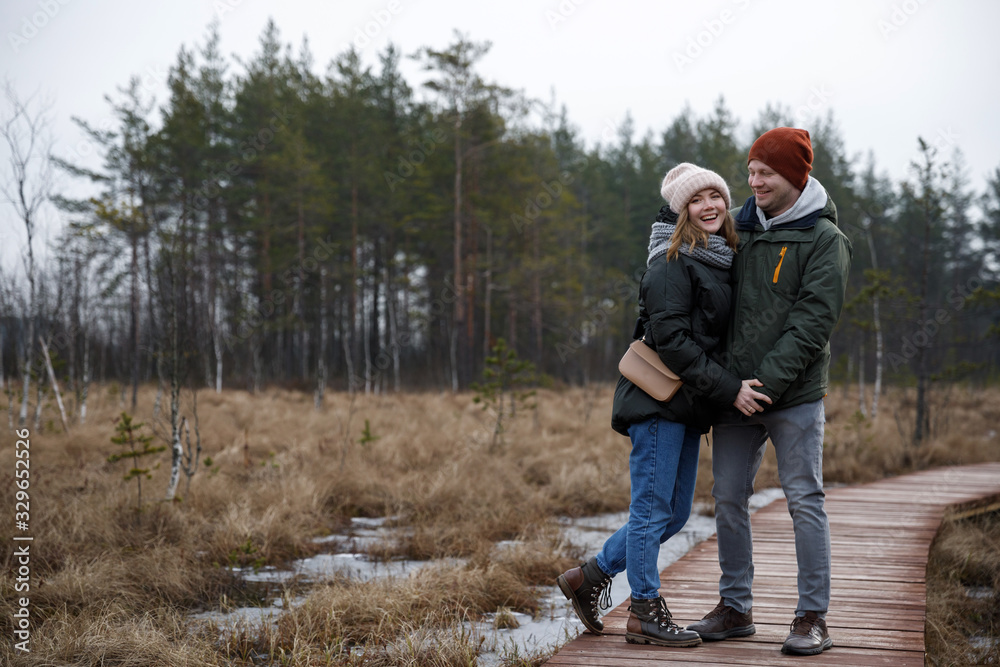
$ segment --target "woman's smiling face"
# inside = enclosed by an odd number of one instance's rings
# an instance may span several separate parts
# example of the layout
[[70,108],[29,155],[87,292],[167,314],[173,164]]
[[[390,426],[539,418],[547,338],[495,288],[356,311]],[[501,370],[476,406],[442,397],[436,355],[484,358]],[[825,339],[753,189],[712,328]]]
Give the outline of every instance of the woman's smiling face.
[[716,233],[722,226],[726,210],[725,200],[719,191],[712,188],[706,188],[696,193],[689,202],[687,207],[688,217],[701,229],[711,234]]

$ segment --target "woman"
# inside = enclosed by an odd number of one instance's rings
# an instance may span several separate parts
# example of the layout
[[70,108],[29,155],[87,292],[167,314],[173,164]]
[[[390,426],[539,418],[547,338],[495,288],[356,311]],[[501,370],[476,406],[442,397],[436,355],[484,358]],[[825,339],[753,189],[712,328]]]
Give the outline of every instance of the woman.
[[627,642],[673,646],[695,646],[701,642],[700,636],[675,624],[658,590],[660,583],[657,561],[660,545],[681,529],[689,517],[693,500],[701,435],[709,430],[713,410],[748,396],[770,402],[765,395],[753,390],[757,380],[742,381],[722,367],[714,356],[720,351],[728,324],[732,288],[729,270],[738,239],[731,213],[729,187],[717,173],[684,162],[666,174],[660,192],[668,202],[653,225],[646,270],[640,283],[638,332],[685,384],[668,403],[658,402],[625,378],[619,378],[614,397],[612,428],[631,438],[630,470],[631,498],[628,522],[606,541],[601,551],[585,563],[562,574],[556,581],[589,631],[599,634],[604,632],[598,609],[610,607],[609,590],[611,577],[626,569],[631,592],[626,638]]

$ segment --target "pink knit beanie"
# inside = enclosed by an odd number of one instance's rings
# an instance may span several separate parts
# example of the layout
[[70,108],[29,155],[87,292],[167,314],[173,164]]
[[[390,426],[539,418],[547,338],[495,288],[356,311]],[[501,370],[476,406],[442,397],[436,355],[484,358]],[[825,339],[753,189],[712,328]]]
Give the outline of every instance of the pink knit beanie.
[[727,210],[731,207],[731,198],[728,186],[724,179],[715,172],[702,168],[690,163],[681,163],[669,171],[664,178],[661,188],[661,194],[670,205],[671,209],[678,214],[683,210],[694,195],[704,189],[709,188],[717,190],[723,196]]

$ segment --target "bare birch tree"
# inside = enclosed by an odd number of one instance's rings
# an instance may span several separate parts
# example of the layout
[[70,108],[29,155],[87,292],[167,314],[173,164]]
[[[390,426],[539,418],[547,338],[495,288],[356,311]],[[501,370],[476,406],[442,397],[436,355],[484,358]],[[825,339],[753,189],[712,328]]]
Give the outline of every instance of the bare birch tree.
[[[884,343],[881,323],[880,302],[880,293],[885,289],[877,282],[872,293],[872,311],[873,325],[876,341],[876,358],[875,381],[869,417],[874,420],[877,416],[879,399],[882,385]],[[867,217],[863,222],[865,228],[874,274],[878,281],[878,262],[871,228],[872,222]]]
[[43,205],[49,200],[53,185],[53,165],[51,159],[52,140],[49,133],[50,121],[48,114],[51,103],[36,100],[34,94],[23,101],[9,79],[5,84],[6,109],[0,123],[0,133],[9,153],[5,171],[0,179],[0,193],[8,204],[12,205],[18,218],[24,225],[27,239],[22,258],[28,284],[25,345],[20,362],[23,386],[18,424],[24,425],[28,415],[28,402],[36,334],[36,262],[34,247],[38,221]]

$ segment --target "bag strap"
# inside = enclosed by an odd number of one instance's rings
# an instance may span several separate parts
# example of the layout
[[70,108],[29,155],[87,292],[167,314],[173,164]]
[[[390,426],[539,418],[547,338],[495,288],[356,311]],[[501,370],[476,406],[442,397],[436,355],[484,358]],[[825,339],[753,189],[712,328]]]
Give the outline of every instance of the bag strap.
[[635,323],[632,335],[632,339],[635,340],[643,339],[645,335],[645,325],[643,319],[640,317],[638,317],[635,322]]

